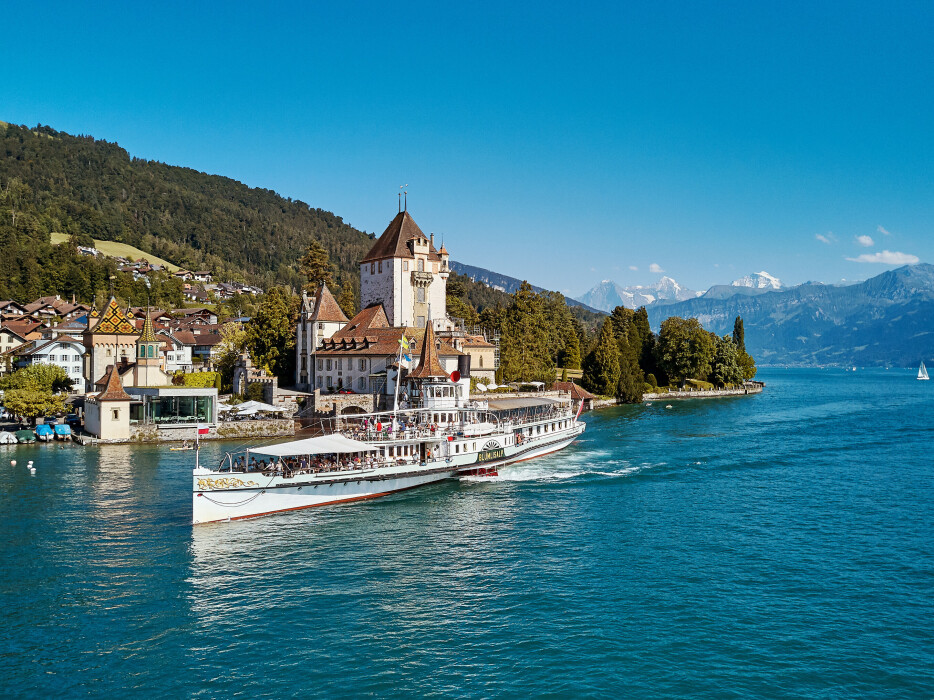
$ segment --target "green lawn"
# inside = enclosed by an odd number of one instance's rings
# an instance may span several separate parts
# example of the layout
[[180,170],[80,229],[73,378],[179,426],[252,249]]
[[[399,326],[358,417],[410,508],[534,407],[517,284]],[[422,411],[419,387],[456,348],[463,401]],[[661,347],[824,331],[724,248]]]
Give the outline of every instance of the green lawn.
[[[95,248],[107,256],[116,257],[123,257],[132,261],[144,258],[152,264],[156,264],[164,266],[169,272],[175,272],[179,270],[179,267],[168,262],[151,254],[129,245],[110,241],[105,241],[94,239]],[[56,245],[66,242],[70,236],[60,233],[51,233],[51,244]]]

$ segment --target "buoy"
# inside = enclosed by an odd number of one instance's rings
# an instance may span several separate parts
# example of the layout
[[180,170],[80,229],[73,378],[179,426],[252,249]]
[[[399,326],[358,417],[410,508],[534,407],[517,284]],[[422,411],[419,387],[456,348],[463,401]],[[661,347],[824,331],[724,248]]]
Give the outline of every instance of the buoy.
[[668,404],[670,405],[666,405],[665,409],[671,409],[673,408],[672,405]]
[[15,460],[11,460],[10,463],[11,466],[14,467],[17,465],[17,461],[14,459]]

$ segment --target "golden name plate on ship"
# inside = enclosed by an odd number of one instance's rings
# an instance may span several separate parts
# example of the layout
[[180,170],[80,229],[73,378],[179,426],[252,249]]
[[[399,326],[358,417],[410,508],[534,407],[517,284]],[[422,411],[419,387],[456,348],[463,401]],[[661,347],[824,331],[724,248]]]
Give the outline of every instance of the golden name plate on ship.
[[221,478],[219,479],[198,479],[197,481],[199,490],[209,490],[224,489],[246,487],[255,487],[259,485],[253,481],[246,481],[236,478]]

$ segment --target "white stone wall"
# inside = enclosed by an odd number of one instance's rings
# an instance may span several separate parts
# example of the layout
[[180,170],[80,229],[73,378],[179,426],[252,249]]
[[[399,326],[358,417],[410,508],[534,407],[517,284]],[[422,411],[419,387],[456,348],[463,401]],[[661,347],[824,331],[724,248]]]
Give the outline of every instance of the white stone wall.
[[99,403],[92,401],[88,401],[85,406],[85,431],[103,440],[127,440],[130,436],[130,422],[129,417],[130,401],[106,401]]
[[361,264],[361,309],[377,303],[382,303],[386,312],[390,325],[398,325],[396,319],[400,318],[401,302],[396,292],[394,282],[399,278],[395,270],[397,266],[401,271],[401,259],[392,259]]

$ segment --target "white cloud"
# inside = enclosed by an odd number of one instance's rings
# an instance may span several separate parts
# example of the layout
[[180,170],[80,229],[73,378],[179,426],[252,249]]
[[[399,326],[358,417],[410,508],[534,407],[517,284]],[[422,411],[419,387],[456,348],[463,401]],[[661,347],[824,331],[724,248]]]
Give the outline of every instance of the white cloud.
[[855,238],[858,244],[864,247],[873,247],[874,243],[873,239],[867,235],[860,235]]
[[878,227],[877,225],[877,231],[882,234],[886,236],[892,235],[891,234],[891,232],[890,232],[883,227],[883,226],[879,225]]
[[652,263],[649,267],[649,271],[653,273],[663,273],[664,271],[661,267],[661,266],[656,263]]
[[629,268],[629,270],[636,271],[638,271],[638,267],[634,265],[630,265]]
[[816,234],[815,237],[817,240],[826,244],[830,244],[836,242],[836,238],[832,232],[828,232],[827,234]]
[[863,254],[855,258],[846,258],[848,261],[866,263],[878,263],[892,265],[914,264],[920,262],[917,256],[900,252],[895,252],[884,250],[873,254]]

